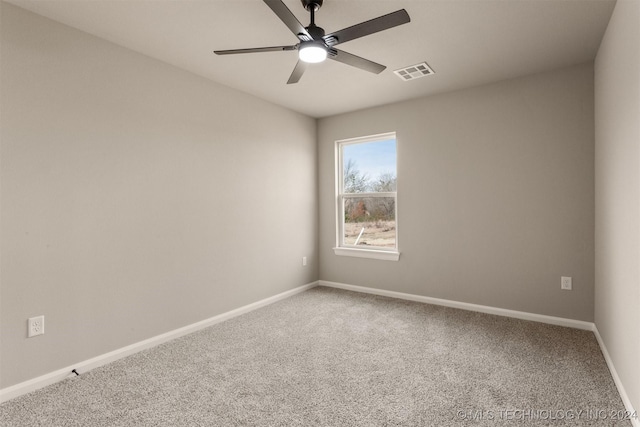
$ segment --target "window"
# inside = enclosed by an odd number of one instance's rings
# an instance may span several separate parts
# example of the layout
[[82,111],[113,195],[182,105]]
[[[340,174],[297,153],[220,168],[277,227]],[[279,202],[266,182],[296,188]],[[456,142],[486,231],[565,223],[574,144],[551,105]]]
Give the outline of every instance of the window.
[[397,182],[396,137],[395,132],[373,136],[344,140],[336,142],[336,160],[337,190],[336,201],[337,223],[337,245],[334,251],[337,255],[344,255],[397,261],[399,258],[397,232]]

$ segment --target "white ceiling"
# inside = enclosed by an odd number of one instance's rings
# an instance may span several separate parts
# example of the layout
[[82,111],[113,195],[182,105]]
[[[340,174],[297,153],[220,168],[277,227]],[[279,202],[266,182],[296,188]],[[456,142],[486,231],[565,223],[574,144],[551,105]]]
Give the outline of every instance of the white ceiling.
[[[13,4],[223,84],[314,117],[321,117],[422,96],[469,87],[586,62],[594,59],[616,0],[327,0],[316,16],[316,23],[329,33],[402,8],[406,9],[412,19],[410,23],[342,44],[340,49],[385,65],[387,69],[378,76],[331,60],[310,66],[298,84],[286,85],[287,80],[297,60],[296,51],[220,56],[213,54],[212,50],[296,44],[297,39],[262,0],[8,0]],[[425,61],[436,71],[434,75],[406,82],[394,75],[393,70]],[[298,0],[283,0],[304,26],[310,19]]]

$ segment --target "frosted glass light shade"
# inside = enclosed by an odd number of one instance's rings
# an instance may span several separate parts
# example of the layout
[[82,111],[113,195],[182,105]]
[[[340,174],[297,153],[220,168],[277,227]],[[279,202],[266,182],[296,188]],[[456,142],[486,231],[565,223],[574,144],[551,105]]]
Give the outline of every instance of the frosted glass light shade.
[[302,46],[299,50],[299,59],[304,62],[311,63],[316,63],[323,62],[327,57],[327,52],[325,48],[314,44],[308,44],[310,45]]

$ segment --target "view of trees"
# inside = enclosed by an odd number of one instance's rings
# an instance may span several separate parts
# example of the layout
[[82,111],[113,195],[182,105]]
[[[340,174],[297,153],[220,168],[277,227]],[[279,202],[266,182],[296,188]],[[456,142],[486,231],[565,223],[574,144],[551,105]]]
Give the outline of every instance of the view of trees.
[[351,193],[378,192],[391,192],[396,191],[396,175],[388,172],[380,174],[377,178],[373,179],[369,177],[366,173],[362,173],[358,168],[356,162],[350,158],[344,166],[343,176],[344,178],[344,193]]
[[[395,197],[363,197],[355,198],[345,198],[345,222],[395,221]],[[372,178],[359,170],[355,161],[349,159],[344,166],[343,175],[345,193],[365,193],[396,192],[396,176],[392,173],[382,173],[377,178]]]

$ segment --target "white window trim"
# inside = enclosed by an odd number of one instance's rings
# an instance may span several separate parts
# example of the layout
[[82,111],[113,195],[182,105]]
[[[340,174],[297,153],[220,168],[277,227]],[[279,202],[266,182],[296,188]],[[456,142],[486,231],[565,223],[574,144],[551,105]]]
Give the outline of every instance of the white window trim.
[[[397,152],[397,137],[395,132],[389,132],[380,134],[335,141],[335,163],[336,167],[335,198],[336,224],[336,247],[334,247],[334,255],[394,261],[398,261],[400,256],[398,234],[398,212],[397,192],[361,193],[356,193],[342,194],[343,174],[343,159],[341,155],[341,147],[345,145],[378,141],[376,140],[392,139],[396,140],[396,154]],[[361,197],[395,197],[395,203],[396,235],[395,237],[396,247],[391,249],[379,247],[364,248],[360,246],[345,245],[343,241],[344,235],[344,207],[343,198],[359,198]]]

